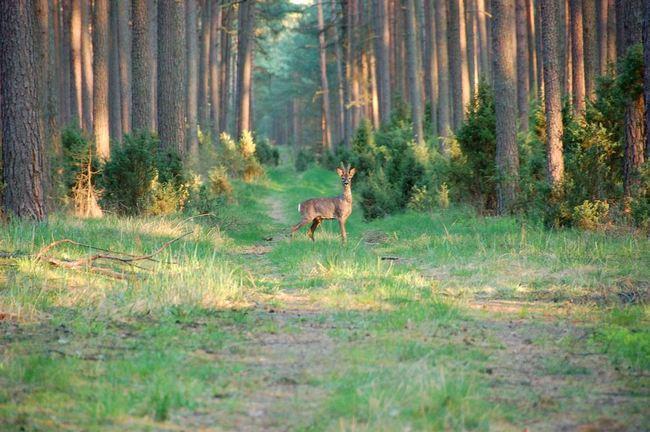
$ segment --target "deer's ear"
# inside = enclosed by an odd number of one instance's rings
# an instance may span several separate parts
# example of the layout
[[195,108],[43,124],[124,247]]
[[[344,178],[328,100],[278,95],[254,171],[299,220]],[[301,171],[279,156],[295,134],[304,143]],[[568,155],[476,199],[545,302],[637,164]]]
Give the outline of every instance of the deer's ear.
[[342,177],[344,174],[343,170],[340,168],[336,168],[336,171],[339,176]]
[[355,168],[351,168],[349,171],[349,176],[350,178],[354,176],[356,172],[356,169]]

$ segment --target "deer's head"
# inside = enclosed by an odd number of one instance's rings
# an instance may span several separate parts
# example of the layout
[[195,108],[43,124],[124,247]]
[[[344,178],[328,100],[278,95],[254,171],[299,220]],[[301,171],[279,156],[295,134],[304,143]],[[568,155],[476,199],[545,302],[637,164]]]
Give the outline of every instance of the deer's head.
[[347,169],[342,163],[340,168],[339,166],[336,170],[337,173],[341,179],[342,183],[344,187],[348,186],[351,182],[352,177],[356,174],[356,169],[350,167],[350,164],[348,164]]

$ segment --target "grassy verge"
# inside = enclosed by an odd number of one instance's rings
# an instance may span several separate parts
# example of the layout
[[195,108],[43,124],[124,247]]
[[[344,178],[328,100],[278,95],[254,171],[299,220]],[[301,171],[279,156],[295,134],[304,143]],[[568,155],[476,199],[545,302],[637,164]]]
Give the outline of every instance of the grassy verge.
[[[341,245],[336,222],[324,222],[313,243],[301,232],[291,242],[287,228],[298,220],[297,204],[308,197],[338,194],[335,174],[314,167],[301,175],[281,166],[257,184],[236,184],[237,201],[211,216],[80,220],[57,214],[41,225],[13,222],[0,231],[0,250],[30,254],[56,239],[66,238],[108,249],[142,255],[185,233],[191,234],[167,248],[147,270],[133,269],[133,275],[122,282],[89,273],[54,269],[25,256],[0,262],[0,429],[73,430],[207,428],[223,429],[364,430],[519,430],[523,427],[545,430],[610,421],[630,430],[647,422],[650,319],[647,303],[650,274],[650,240],[637,237],[567,230],[550,232],[532,223],[511,218],[482,218],[460,207],[430,214],[406,213],[366,223],[357,209],[348,222],[349,243]],[[61,246],[57,256],[75,258],[90,253],[84,247]],[[618,394],[615,405],[607,394]]]

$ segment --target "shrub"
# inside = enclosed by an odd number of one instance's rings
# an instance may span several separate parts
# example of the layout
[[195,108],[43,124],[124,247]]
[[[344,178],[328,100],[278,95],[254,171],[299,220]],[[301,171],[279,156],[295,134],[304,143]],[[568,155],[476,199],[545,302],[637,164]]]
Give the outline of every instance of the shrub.
[[279,153],[278,149],[273,146],[268,138],[264,138],[257,143],[256,155],[258,160],[261,164],[272,166],[277,166],[279,163]]
[[219,138],[220,156],[220,160],[223,166],[227,168],[229,175],[234,178],[238,178],[243,168],[243,158],[238,150],[238,146],[234,139],[226,132],[222,132]]
[[221,166],[217,166],[211,170],[208,177],[209,181],[209,191],[213,196],[217,197],[224,196],[227,198],[231,198],[233,190],[232,186],[229,180],[227,170]]
[[609,204],[605,201],[598,201],[600,200],[591,201],[585,200],[582,204],[574,207],[572,217],[576,226],[586,230],[593,230],[601,226],[607,222],[609,211]]
[[117,212],[127,214],[138,214],[142,213],[157,214],[168,213],[182,209],[189,194],[189,179],[184,170],[182,162],[178,154],[170,150],[159,150],[158,141],[155,137],[147,133],[143,133],[136,136],[130,135],[125,135],[122,147],[114,147],[111,158],[105,165],[102,179],[105,192],[104,201]]
[[310,164],[312,164],[315,160],[313,152],[306,149],[300,149],[296,155],[294,166],[297,172],[303,172],[308,169]]

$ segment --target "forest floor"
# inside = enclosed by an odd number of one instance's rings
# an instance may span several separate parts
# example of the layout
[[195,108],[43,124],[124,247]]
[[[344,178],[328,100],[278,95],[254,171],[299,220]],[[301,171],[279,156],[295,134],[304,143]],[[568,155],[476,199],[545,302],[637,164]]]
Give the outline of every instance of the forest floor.
[[[298,221],[297,204],[306,198],[338,194],[336,174],[315,168],[299,175],[285,167],[270,170],[266,179],[254,184],[236,184],[237,201],[213,215],[186,220],[183,216],[80,220],[57,214],[42,226],[13,222],[0,231],[0,250],[13,258],[0,258],[0,430],[235,430],[239,431],[324,430],[422,430],[639,431],[650,425],[650,239],[628,234],[568,230],[550,231],[532,223],[510,218],[478,217],[469,209],[451,209],[430,213],[406,213],[368,222],[357,207],[348,223],[349,243],[341,245],[337,223],[325,222],[312,244],[303,231],[290,240],[289,227]],[[164,250],[147,270],[132,267],[124,281],[92,273],[52,268],[29,257],[44,245],[63,238],[116,251],[144,254],[185,233],[190,233]],[[61,258],[79,258],[92,252],[86,247],[63,245],[50,252]]]

